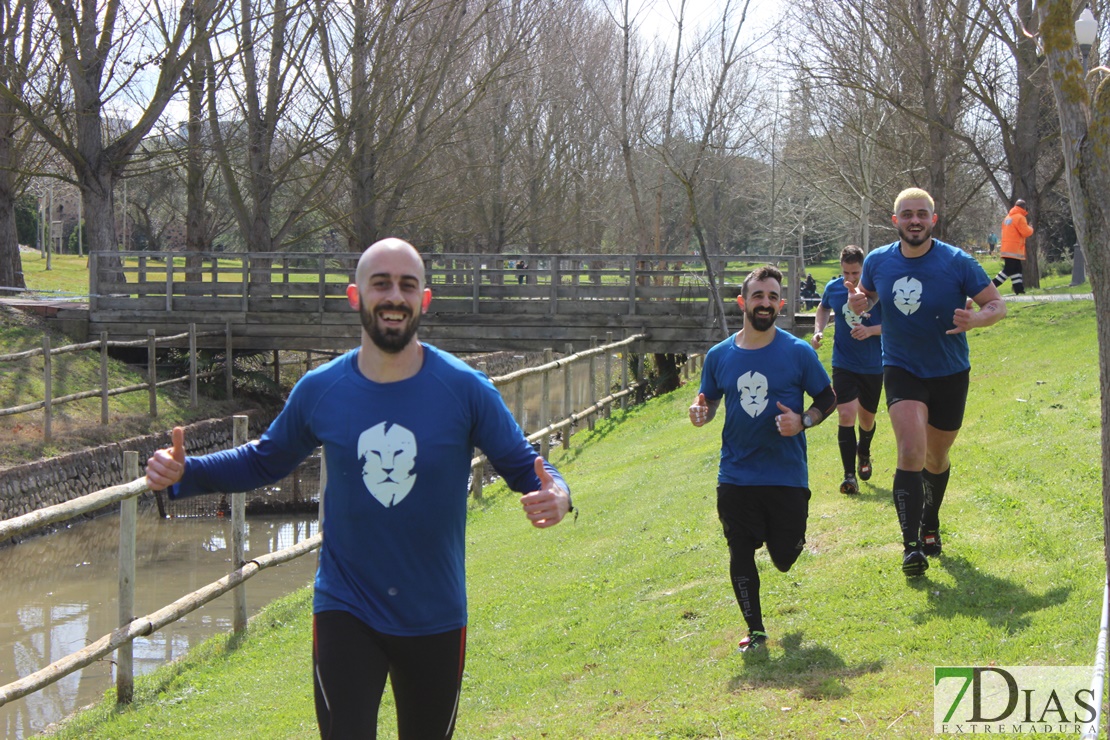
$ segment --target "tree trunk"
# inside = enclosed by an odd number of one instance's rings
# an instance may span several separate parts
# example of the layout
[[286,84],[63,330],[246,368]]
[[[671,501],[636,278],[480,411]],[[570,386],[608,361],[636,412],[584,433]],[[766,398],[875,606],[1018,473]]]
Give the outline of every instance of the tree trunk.
[[[16,196],[14,185],[16,175],[10,170],[0,168],[0,287],[26,288],[26,284],[24,279],[18,242],[18,233],[16,225]],[[10,150],[9,140],[0,134],[0,161],[7,161],[6,152]]]

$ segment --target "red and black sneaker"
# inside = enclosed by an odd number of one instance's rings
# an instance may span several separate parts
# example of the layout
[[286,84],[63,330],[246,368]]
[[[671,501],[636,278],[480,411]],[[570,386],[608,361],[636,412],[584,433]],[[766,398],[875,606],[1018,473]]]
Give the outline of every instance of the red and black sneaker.
[[752,653],[765,652],[767,649],[767,644],[768,637],[765,632],[753,631],[746,637],[739,642],[738,651],[742,653]]
[[872,465],[870,455],[861,454],[858,455],[858,471],[859,479],[863,481],[869,480],[872,474]]
[[941,555],[942,551],[942,543],[938,530],[922,530],[922,551],[925,555],[933,557]]

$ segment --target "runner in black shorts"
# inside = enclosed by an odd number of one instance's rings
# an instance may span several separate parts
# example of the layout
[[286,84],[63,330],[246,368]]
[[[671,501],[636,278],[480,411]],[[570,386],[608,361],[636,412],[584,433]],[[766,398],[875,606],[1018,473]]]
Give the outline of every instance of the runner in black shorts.
[[[831,414],[837,402],[828,375],[811,346],[775,326],[775,318],[783,306],[781,274],[773,265],[755,269],[744,281],[739,302],[744,314],[744,329],[709,349],[704,361],[700,392],[688,410],[691,423],[698,428],[712,421],[723,399],[725,408],[717,492],[718,513],[729,549],[729,577],[749,634],[738,644],[741,652],[756,655],[768,649],[760,601],[760,579],[754,552],[765,543],[776,569],[784,572],[790,569],[804,548],[809,495],[805,431]],[[814,399],[811,407],[804,409],[805,395]]]
[[[858,284],[865,256],[863,250],[855,245],[848,245],[840,253],[840,264],[842,275],[827,284],[817,311],[812,344],[820,348],[826,326],[833,317],[835,329],[832,354],[833,386],[837,396],[839,424],[838,441],[844,473],[839,492],[850,495],[860,493],[858,480],[867,481],[872,476],[871,443],[875,429],[875,418],[882,389],[881,313],[878,305],[866,316],[858,316],[849,308],[847,284]],[[858,417],[859,439],[858,444],[855,427]]]
[[933,200],[927,192],[916,188],[903,191],[896,199],[892,221],[899,233],[899,241],[872,251],[866,258],[859,285],[850,285],[849,305],[856,314],[865,315],[878,300],[884,307],[882,348],[888,410],[897,443],[898,459],[892,489],[903,541],[902,570],[908,576],[921,576],[929,567],[927,556],[941,555],[939,511],[947,487],[950,470],[949,452],[962,423],[969,382],[970,363],[966,332],[972,328],[991,326],[1007,313],[1000,295],[978,262],[962,250],[931,237],[936,218]]

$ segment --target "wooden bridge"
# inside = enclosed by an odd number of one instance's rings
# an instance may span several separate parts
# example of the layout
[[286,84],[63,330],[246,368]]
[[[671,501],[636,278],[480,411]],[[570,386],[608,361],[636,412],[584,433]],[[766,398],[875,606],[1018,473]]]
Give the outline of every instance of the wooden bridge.
[[[677,353],[703,351],[724,337],[710,299],[705,265],[700,257],[644,255],[425,254],[426,279],[434,298],[421,323],[420,338],[452,352],[525,351],[587,347],[593,337],[602,343],[610,333],[615,341],[640,332],[648,335],[643,351]],[[150,329],[159,336],[182,333],[195,323],[199,332],[222,330],[230,323],[236,350],[298,349],[345,350],[357,345],[360,329],[358,314],[350,308],[345,293],[360,255],[351,253],[202,254],[168,260],[165,255],[139,251],[90,255],[89,337],[107,330],[113,340],[146,338]],[[762,256],[711,256],[715,278],[721,287],[730,332],[740,328],[743,318],[734,299],[747,272],[769,260]],[[796,305],[799,272],[796,257],[777,258],[783,272],[788,305]],[[786,311],[779,325],[790,332],[797,328],[794,312]],[[222,336],[201,340],[200,347],[224,348]],[[107,269],[107,258],[122,258],[122,269]]]

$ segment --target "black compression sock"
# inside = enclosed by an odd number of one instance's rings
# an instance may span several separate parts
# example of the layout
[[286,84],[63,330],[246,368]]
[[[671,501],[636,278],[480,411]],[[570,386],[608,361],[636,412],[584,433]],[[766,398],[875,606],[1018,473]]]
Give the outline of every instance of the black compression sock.
[[754,551],[746,551],[737,555],[730,546],[730,578],[738,604],[750,632],[766,632],[763,625],[759,593],[760,583],[758,571],[754,557]]
[[906,547],[920,547],[919,537],[924,497],[922,472],[896,469],[893,484],[893,497],[902,533],[903,542]]
[[864,430],[861,426],[859,430],[859,439],[858,450],[859,454],[869,456],[870,454],[870,447],[875,431],[875,425],[869,430]]
[[854,475],[856,451],[856,443],[855,426],[838,426],[838,442],[844,471],[846,476]]
[[924,503],[921,524],[922,530],[939,530],[939,510],[941,506],[949,479],[951,467],[936,475],[925,469],[922,473]]

